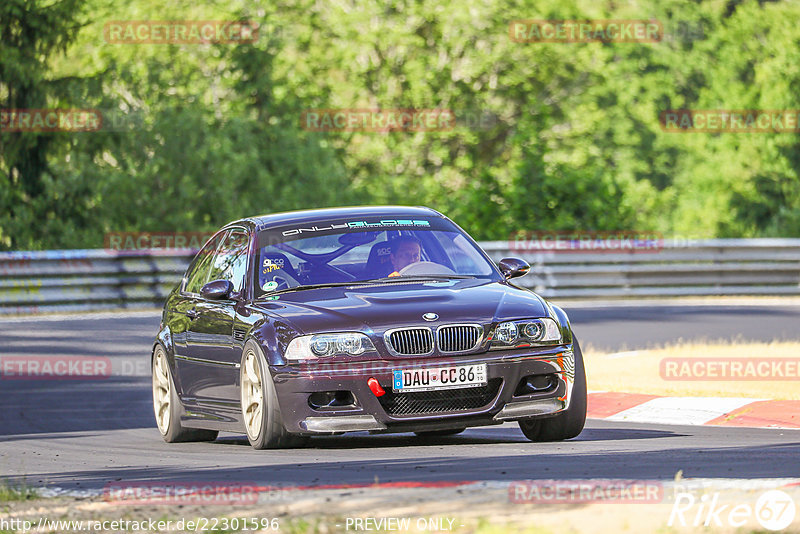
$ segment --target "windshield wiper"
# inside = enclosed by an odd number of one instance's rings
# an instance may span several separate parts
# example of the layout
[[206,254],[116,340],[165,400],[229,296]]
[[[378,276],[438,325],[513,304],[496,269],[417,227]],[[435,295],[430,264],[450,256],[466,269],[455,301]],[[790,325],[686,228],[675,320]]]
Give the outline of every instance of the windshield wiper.
[[475,276],[469,275],[460,275],[454,274],[452,275],[428,275],[402,276],[387,277],[365,280],[357,280],[346,282],[342,282],[302,285],[271,292],[257,297],[257,300],[264,298],[289,292],[299,291],[313,289],[337,287],[343,287],[376,283],[420,281],[418,282],[433,281],[438,281],[446,279],[464,279],[475,278]]
[[441,275],[407,275],[409,276],[402,275],[372,279],[364,282],[381,282],[404,281],[404,282],[411,281],[436,281],[450,279],[470,279],[476,277],[472,275],[443,274]]
[[340,287],[352,285],[359,282],[339,282],[337,283],[311,284],[305,285],[300,285],[280,290],[267,293],[256,298],[259,299],[289,292],[313,289],[335,287]]

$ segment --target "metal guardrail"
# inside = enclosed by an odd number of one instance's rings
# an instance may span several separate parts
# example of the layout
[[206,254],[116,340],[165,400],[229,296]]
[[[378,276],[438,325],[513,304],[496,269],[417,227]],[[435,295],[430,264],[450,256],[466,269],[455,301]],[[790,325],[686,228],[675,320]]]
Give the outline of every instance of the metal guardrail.
[[521,285],[534,289],[543,296],[561,298],[703,296],[728,295],[800,295],[800,239],[713,239],[709,240],[663,240],[656,249],[636,249],[626,252],[537,252],[518,248],[509,252],[510,242],[485,242],[480,244],[496,262],[507,254],[524,259],[532,265],[531,273],[520,280]]
[[176,285],[194,254],[190,251],[118,251],[100,250],[29,251],[0,253],[0,314],[20,314],[50,311],[79,311],[130,308],[148,308],[161,306],[168,294]]
[[[557,298],[702,296],[717,295],[800,295],[800,239],[721,239],[694,241],[664,241],[657,250],[636,250],[625,252],[594,252],[538,251],[506,241],[480,243],[495,262],[506,256],[521,257],[532,264],[531,274],[517,280],[520,285],[532,288],[544,296]],[[166,296],[179,280],[193,254],[188,251],[164,251],[63,250],[65,251],[0,252],[0,314],[19,314],[49,311],[72,311],[154,307],[161,306]]]

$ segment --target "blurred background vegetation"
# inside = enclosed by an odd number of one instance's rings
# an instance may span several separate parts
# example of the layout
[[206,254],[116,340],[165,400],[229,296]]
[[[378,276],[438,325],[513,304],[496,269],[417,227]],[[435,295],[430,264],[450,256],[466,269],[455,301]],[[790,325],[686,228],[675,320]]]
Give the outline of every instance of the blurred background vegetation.
[[[641,230],[688,237],[800,236],[800,138],[795,134],[667,133],[659,126],[659,112],[668,109],[800,109],[800,3],[792,1],[722,0],[707,1],[485,0],[454,2],[447,0],[274,0],[174,1],[134,0],[3,0],[0,4],[0,108],[97,108],[119,120],[96,133],[0,133],[0,249],[101,248],[106,231],[208,231],[241,216],[304,208],[375,203],[426,205],[444,212],[479,239],[504,239],[519,230]],[[300,113],[311,108],[446,108],[468,117],[491,117],[478,127],[466,123],[444,132],[310,132],[300,128]],[[260,37],[254,44],[175,45],[107,44],[103,25],[112,20],[238,20],[259,21]],[[660,43],[517,43],[508,38],[511,19],[613,19],[659,19],[666,33]]]

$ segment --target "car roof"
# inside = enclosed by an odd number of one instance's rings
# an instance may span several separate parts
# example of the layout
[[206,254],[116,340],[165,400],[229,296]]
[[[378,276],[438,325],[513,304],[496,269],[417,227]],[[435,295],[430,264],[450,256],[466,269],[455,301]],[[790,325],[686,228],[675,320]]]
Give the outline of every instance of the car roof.
[[260,228],[290,224],[302,224],[347,218],[376,217],[384,217],[399,218],[431,216],[444,217],[441,213],[433,209],[421,206],[355,206],[351,207],[342,207],[292,211],[269,214],[245,218],[229,224],[240,222],[249,222]]

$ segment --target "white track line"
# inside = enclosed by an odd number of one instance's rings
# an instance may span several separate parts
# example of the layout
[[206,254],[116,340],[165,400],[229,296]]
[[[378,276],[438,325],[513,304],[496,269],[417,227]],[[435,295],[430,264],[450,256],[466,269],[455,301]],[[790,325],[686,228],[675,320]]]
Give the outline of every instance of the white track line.
[[687,397],[663,397],[650,400],[606,418],[604,420],[672,425],[702,425],[714,419],[761,399],[741,398]]

